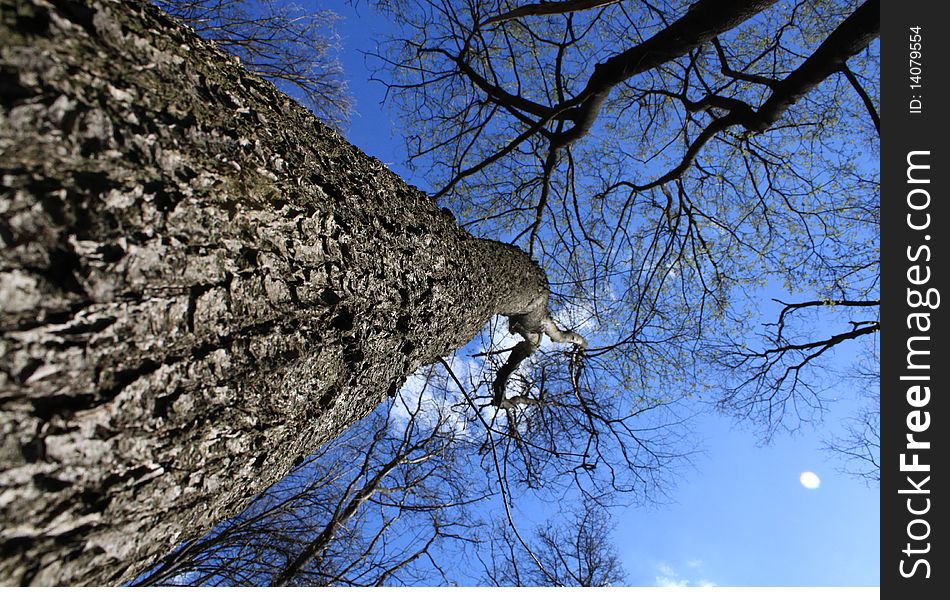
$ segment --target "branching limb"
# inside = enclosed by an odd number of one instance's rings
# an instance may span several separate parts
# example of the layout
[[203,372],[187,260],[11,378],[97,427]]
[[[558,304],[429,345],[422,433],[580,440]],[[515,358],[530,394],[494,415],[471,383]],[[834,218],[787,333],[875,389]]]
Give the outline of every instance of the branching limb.
[[817,86],[829,75],[842,69],[848,59],[864,49],[872,41],[878,37],[880,25],[879,0],[868,0],[834,30],[809,58],[782,80],[771,85],[773,92],[757,110],[743,102],[710,95],[695,103],[685,103],[687,109],[692,110],[715,106],[728,109],[729,113],[711,122],[689,145],[681,161],[667,173],[652,182],[632,187],[637,191],[645,191],[670,182],[678,178],[690,168],[704,146],[718,134],[737,125],[744,127],[749,133],[762,133],[772,127],[791,105]]
[[542,325],[544,333],[555,343],[567,343],[572,344],[581,350],[587,349],[587,341],[583,336],[573,331],[560,329],[553,319],[547,317],[542,320]]
[[575,125],[564,132],[555,143],[563,148],[586,135],[590,130],[612,88],[635,75],[648,71],[687,53],[724,32],[732,29],[774,4],[774,0],[700,0],[691,6],[685,15],[647,40],[596,65],[584,89],[569,102],[577,108],[569,115]]
[[716,51],[720,61],[721,69],[722,74],[735,79],[757,84],[764,85],[775,90],[779,82],[775,79],[755,74],[746,73],[732,69],[729,64],[724,50],[717,36],[711,41]]
[[531,404],[531,400],[522,396],[506,398],[505,393],[509,379],[521,363],[539,349],[542,333],[546,335],[555,343],[570,343],[582,352],[588,346],[585,337],[573,331],[561,329],[551,317],[545,303],[531,313],[509,316],[509,330],[525,338],[513,348],[506,362],[499,370],[493,383],[493,406],[508,408],[516,404]]

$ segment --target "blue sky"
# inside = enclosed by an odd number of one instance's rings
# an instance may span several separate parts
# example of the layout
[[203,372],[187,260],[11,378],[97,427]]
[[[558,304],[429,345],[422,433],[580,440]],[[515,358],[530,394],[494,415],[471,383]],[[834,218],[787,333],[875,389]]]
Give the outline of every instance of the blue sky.
[[[822,450],[823,441],[839,422],[859,409],[865,400],[853,386],[837,391],[838,401],[827,414],[826,426],[816,430],[806,429],[794,435],[779,435],[767,446],[761,445],[756,432],[743,430],[730,418],[707,414],[692,424],[704,452],[695,457],[692,468],[683,471],[666,505],[617,510],[616,544],[632,585],[806,586],[879,585],[879,489],[835,470],[841,465]],[[342,39],[344,67],[356,109],[345,137],[421,189],[429,187],[414,178],[403,163],[404,154],[398,124],[381,103],[385,91],[382,84],[371,82],[361,52],[375,48],[374,39],[391,25],[364,5],[353,8],[342,3],[331,7],[343,17],[336,27]],[[798,479],[803,471],[814,471],[822,481],[817,489],[806,489]]]
[[[695,425],[705,439],[706,452],[691,473],[685,473],[673,495],[674,503],[649,510],[632,510],[618,516],[617,540],[633,583],[649,584],[659,578],[687,580],[693,585],[704,579],[720,585],[762,586],[811,585],[877,585],[879,580],[879,492],[848,476],[838,474],[821,449],[819,435],[801,435],[795,438],[781,437],[766,447],[757,446],[755,436],[740,430],[725,418],[707,417]],[[798,482],[801,471],[812,470],[821,477],[821,485],[812,491]],[[672,577],[665,577],[663,564],[677,573]]]

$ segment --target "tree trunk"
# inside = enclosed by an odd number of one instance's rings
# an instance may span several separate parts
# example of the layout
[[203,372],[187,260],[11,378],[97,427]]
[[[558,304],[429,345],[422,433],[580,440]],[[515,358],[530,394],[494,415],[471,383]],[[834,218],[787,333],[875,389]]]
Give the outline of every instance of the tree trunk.
[[522,314],[547,293],[544,275],[524,253],[500,243],[471,238],[425,196],[355,149],[271,86],[149,5],[126,1],[0,0],[0,473],[0,582],[8,584],[116,584],[127,580],[180,543],[240,510],[252,496],[283,476],[295,463],[370,411],[417,367],[465,344],[493,314]]

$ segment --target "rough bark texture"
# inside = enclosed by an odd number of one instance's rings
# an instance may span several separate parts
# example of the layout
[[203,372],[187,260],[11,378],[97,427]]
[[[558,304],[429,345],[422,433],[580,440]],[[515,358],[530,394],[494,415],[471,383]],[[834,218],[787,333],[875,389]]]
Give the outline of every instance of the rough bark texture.
[[11,584],[115,584],[129,579],[161,554],[242,508],[248,499],[395,391],[408,373],[469,340],[493,313],[524,313],[546,295],[543,274],[523,253],[503,244],[471,238],[423,194],[407,185],[231,59],[146,4],[116,1],[0,0],[0,475],[0,582]]

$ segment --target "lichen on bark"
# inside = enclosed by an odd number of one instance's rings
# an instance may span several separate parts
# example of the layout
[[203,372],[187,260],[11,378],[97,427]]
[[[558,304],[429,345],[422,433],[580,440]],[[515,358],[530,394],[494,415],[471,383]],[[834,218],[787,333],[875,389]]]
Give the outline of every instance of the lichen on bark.
[[510,246],[468,236],[424,194],[409,186],[226,55],[145,3],[104,0],[0,0],[0,466],[0,582],[8,584],[117,584],[129,579],[163,553],[233,513],[317,447],[369,412],[414,369],[466,343],[493,314],[523,314],[547,294],[543,273],[524,253]]

